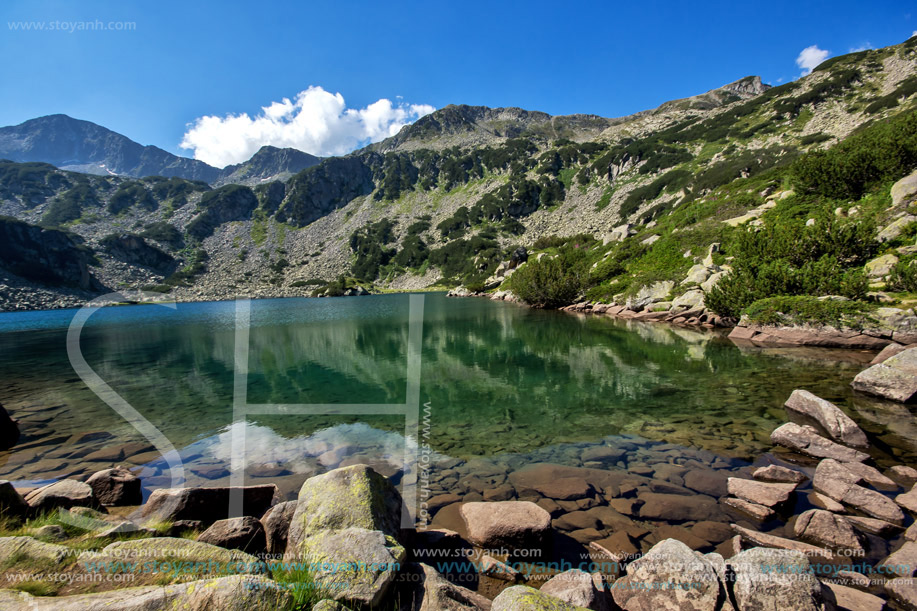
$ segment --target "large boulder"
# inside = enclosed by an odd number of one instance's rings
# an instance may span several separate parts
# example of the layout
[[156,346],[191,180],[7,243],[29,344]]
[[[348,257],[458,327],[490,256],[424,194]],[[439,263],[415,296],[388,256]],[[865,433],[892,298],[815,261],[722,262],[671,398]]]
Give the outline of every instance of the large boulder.
[[311,574],[316,584],[330,588],[334,599],[345,604],[360,606],[376,606],[388,592],[406,555],[406,550],[397,540],[400,531],[401,497],[388,480],[364,464],[339,468],[309,479],[303,484],[289,528],[284,557],[286,561],[314,563],[318,566]]
[[449,582],[433,568],[425,564],[414,563],[407,565],[403,581],[412,585],[399,591],[400,611],[489,611],[492,605],[491,601],[483,596],[466,588]]
[[604,591],[604,584],[602,580],[598,580],[598,584],[595,576],[580,570],[574,569],[556,575],[546,582],[540,589],[542,593],[547,594],[569,604],[597,611],[607,611],[609,607],[607,600],[607,595]]
[[814,421],[835,441],[848,446],[864,449],[870,446],[865,434],[855,422],[834,404],[819,397],[808,391],[798,389],[793,391],[785,404],[785,408],[789,413],[805,420]]
[[809,561],[803,553],[793,551],[762,548],[755,548],[738,553],[728,561],[734,573],[733,593],[739,609],[745,611],[765,610],[822,611],[826,608],[820,583],[811,572]]
[[318,588],[328,590],[334,600],[360,607],[376,607],[386,595],[399,572],[406,557],[406,549],[398,543],[396,539],[377,530],[352,527],[339,530],[328,530],[311,535],[298,546],[302,561],[309,566],[312,579]]
[[261,519],[265,532],[267,552],[273,555],[282,555],[286,551],[288,534],[290,524],[295,513],[298,501],[288,501],[276,505],[270,508]]
[[628,298],[626,304],[628,309],[635,311],[639,311],[655,303],[660,302],[665,300],[675,286],[674,281],[660,281],[651,285],[642,287],[635,296]]
[[30,508],[28,504],[20,494],[10,482],[6,480],[0,480],[0,515],[7,516],[24,516],[29,512]]
[[913,399],[917,391],[917,346],[902,351],[881,363],[872,366],[861,372],[854,378],[852,385],[854,389],[898,402],[907,402]]
[[817,431],[811,426],[803,426],[793,423],[786,423],[773,431],[771,435],[771,441],[776,444],[807,455],[818,458],[832,458],[840,461],[855,462],[863,462],[869,458],[868,454],[833,442],[819,435]]
[[15,446],[19,439],[20,433],[17,422],[11,418],[5,409],[0,404],[0,451],[8,450]]
[[878,232],[876,237],[879,242],[888,242],[896,238],[912,223],[917,222],[917,217],[909,214],[905,214],[887,225]]
[[583,608],[574,606],[528,586],[518,585],[503,590],[493,601],[492,611],[587,611]]
[[469,539],[472,543],[487,548],[532,549],[543,549],[547,545],[551,523],[551,515],[541,507],[529,501],[504,501],[502,502],[473,502],[462,505],[460,512],[466,526]]
[[244,516],[216,521],[206,530],[198,536],[196,540],[223,548],[240,550],[255,555],[264,553],[266,549],[266,542],[265,531],[260,521],[250,516]]
[[66,596],[36,597],[23,592],[0,590],[0,608],[9,611],[158,611],[165,609],[240,611],[274,611],[293,607],[292,596],[284,586],[263,577],[238,575],[164,586],[148,586],[117,589],[99,593]]
[[911,174],[901,179],[894,184],[891,189],[892,207],[902,207],[914,200],[917,195],[917,170]]
[[[231,487],[214,487],[210,488],[176,488],[155,490],[141,509],[141,515],[145,520],[158,521],[196,520],[208,524],[230,517],[230,507]],[[259,518],[273,503],[278,490],[274,484],[240,487],[243,503],[243,514]]]
[[141,505],[142,499],[141,480],[125,468],[119,466],[114,468],[102,470],[93,474],[86,482],[92,489],[100,504],[104,506],[124,506]]
[[45,512],[59,508],[67,509],[77,506],[93,507],[99,505],[92,489],[88,484],[74,480],[65,479],[29,492],[24,498],[33,511],[40,512]]
[[[625,577],[619,578],[612,587],[612,593],[615,603],[626,611],[717,611],[721,590],[719,578],[713,564],[704,556],[691,550],[688,546],[674,539],[666,539],[652,547],[646,555],[630,563]],[[673,583],[690,584],[690,587],[666,587]]]

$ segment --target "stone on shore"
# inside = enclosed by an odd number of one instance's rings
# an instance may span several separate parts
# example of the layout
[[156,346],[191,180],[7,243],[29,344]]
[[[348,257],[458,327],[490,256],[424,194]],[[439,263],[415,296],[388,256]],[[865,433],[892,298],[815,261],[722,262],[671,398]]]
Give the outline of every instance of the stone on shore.
[[574,606],[528,586],[518,585],[503,590],[493,601],[491,611],[586,611],[582,608]]
[[85,506],[90,507],[98,505],[92,489],[88,484],[74,480],[65,479],[37,489],[27,494],[24,499],[35,512],[45,512],[59,508],[67,509],[77,506]]
[[[196,520],[208,524],[230,517],[230,509],[231,487],[215,487],[211,488],[176,488],[155,490],[141,509],[141,516],[146,520],[161,521]],[[243,502],[242,513],[259,518],[273,503],[278,490],[274,484],[240,487]]]
[[812,509],[804,512],[798,516],[794,528],[794,533],[797,537],[834,550],[842,549],[849,550],[854,550],[865,553],[862,537],[856,531],[852,523],[843,517],[821,509]]
[[10,482],[6,480],[0,480],[0,515],[9,516],[24,516],[31,510],[28,504],[25,500]]
[[757,469],[753,472],[752,477],[761,481],[783,483],[792,483],[799,484],[806,480],[807,476],[803,473],[799,471],[781,466],[772,464]]
[[884,611],[887,605],[883,599],[875,595],[842,585],[833,583],[829,581],[824,584],[828,590],[828,593],[823,591],[831,604],[833,604],[838,611]]
[[899,505],[907,509],[913,513],[917,514],[917,484],[911,490],[906,493],[901,494],[896,497],[895,500]]
[[889,468],[887,473],[889,478],[907,487],[910,487],[917,483],[917,470],[912,467],[901,465],[896,465],[890,468]]
[[605,592],[597,588],[595,576],[580,570],[574,569],[556,575],[546,582],[539,590],[543,593],[552,596],[568,604],[597,611],[608,611],[608,606]]
[[[686,609],[701,611],[716,611],[720,590],[720,582],[714,567],[709,560],[702,555],[693,551],[683,543],[674,539],[666,539],[652,547],[646,555],[630,563],[627,569],[627,575],[617,580],[612,590],[615,603],[626,611],[680,611]],[[688,588],[667,588],[663,585],[673,582],[693,584]]]
[[857,375],[852,383],[853,389],[899,402],[907,402],[913,399],[917,391],[917,346],[902,351],[881,363],[871,366]]
[[917,609],[917,582],[910,577],[893,579],[885,583],[885,589],[892,600],[897,602],[902,609],[913,610]]
[[182,538],[160,537],[119,541],[110,544],[101,550],[83,552],[79,557],[79,563],[90,562],[104,563],[109,562],[123,562],[124,572],[142,573],[149,562],[157,561],[173,564],[177,562],[198,564],[199,567],[206,567],[206,572],[221,573],[231,572],[241,574],[259,574],[268,572],[266,564],[254,556],[235,550],[231,550],[205,543]]
[[71,556],[71,550],[66,546],[42,542],[28,536],[15,536],[13,537],[0,537],[0,563],[8,563],[15,558],[17,562],[40,561],[58,563]]
[[264,528],[260,521],[250,516],[244,516],[215,521],[209,528],[199,535],[196,540],[227,549],[233,549],[243,551],[255,555],[266,552],[266,541]]
[[270,508],[261,519],[265,532],[267,551],[270,554],[284,554],[287,546],[288,531],[297,506],[297,501],[287,501],[276,505]]
[[797,389],[793,391],[784,406],[789,413],[818,423],[828,434],[835,441],[847,446],[864,449],[869,447],[869,443],[864,432],[855,422],[834,404],[815,395],[809,391]]
[[273,611],[292,607],[292,596],[284,586],[266,578],[247,575],[236,575],[226,577],[162,586],[131,587],[98,593],[47,597],[0,589],[0,607],[6,611],[151,611],[165,609],[209,610],[232,611]]
[[796,551],[759,548],[754,548],[739,553],[730,559],[729,563],[733,570],[735,577],[733,591],[738,608],[743,611],[761,610],[824,611],[826,607],[820,583],[810,572],[810,563],[804,554]]
[[856,528],[862,532],[874,534],[887,539],[902,530],[901,526],[897,525],[881,520],[859,516],[845,515],[844,518],[848,521]]
[[17,422],[11,418],[3,406],[0,404],[0,451],[9,450],[15,446],[19,439],[20,433]]
[[466,588],[451,583],[433,568],[425,564],[412,563],[408,565],[405,574],[405,582],[411,584],[410,591],[399,591],[402,611],[489,611],[492,605],[491,601],[483,596]]
[[797,485],[793,483],[768,483],[734,477],[730,477],[727,482],[729,493],[748,502],[773,508],[787,502],[795,490]]
[[467,528],[468,535],[471,542],[482,547],[491,548],[507,547],[513,549],[544,549],[548,542],[550,534],[551,518],[549,513],[534,503],[527,501],[507,501],[490,503],[476,502],[462,505],[461,514]]
[[786,423],[774,430],[771,435],[772,442],[798,452],[817,458],[832,458],[840,461],[851,462],[863,462],[869,458],[868,454],[836,443],[819,435],[813,427],[800,425],[793,423]]
[[829,559],[833,556],[832,552],[823,548],[805,543],[747,529],[736,524],[732,524],[732,528],[739,535],[743,541],[759,547],[797,552],[809,557],[816,557]]
[[917,572],[917,542],[909,541],[905,541],[901,547],[890,555],[878,565],[878,570],[880,570],[882,575],[895,575],[899,577],[913,577]]
[[141,480],[125,468],[119,466],[94,473],[86,482],[92,489],[100,504],[104,506],[126,506],[141,505],[142,499]]

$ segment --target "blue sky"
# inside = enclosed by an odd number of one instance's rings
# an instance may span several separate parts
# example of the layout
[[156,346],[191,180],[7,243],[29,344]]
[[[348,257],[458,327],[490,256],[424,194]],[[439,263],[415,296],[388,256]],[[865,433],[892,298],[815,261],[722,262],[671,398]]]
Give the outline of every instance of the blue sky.
[[[156,1],[152,2],[5,0],[0,6],[0,84],[0,125],[15,124],[36,116],[59,113],[93,121],[147,144],[221,164],[247,153],[262,141],[301,142],[321,153],[340,152],[368,139],[375,139],[432,108],[454,103],[520,107],[556,114],[585,113],[619,116],[654,107],[666,100],[693,95],[754,73],[773,84],[797,78],[802,71],[795,61],[803,49],[814,45],[836,56],[864,46],[880,47],[904,41],[917,29],[917,4],[900,1],[767,2],[758,7],[739,2],[413,2]],[[14,22],[96,22],[134,22],[133,29],[56,31],[15,30]],[[246,113],[248,121],[225,122],[226,115]],[[274,119],[264,117],[261,109],[276,103]],[[179,148],[184,138],[195,148]],[[370,106],[381,99],[393,104]]]

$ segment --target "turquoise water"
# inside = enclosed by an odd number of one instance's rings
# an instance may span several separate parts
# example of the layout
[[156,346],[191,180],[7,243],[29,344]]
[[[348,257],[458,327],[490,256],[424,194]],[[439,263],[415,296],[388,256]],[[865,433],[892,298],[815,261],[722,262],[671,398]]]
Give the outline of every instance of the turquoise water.
[[[804,387],[848,408],[853,402],[848,383],[863,366],[848,354],[740,349],[723,336],[657,324],[626,323],[599,316],[576,316],[479,299],[450,299],[441,294],[425,295],[420,400],[429,404],[429,430],[423,440],[439,455],[460,458],[522,454],[557,445],[595,443],[609,436],[625,434],[709,450],[721,456],[749,459],[770,448],[769,432],[786,419],[781,406],[794,388]],[[82,334],[81,349],[90,366],[191,460],[214,465],[228,458],[227,428],[232,421],[235,314],[234,302],[104,308],[93,315]],[[253,300],[247,386],[250,403],[403,403],[406,399],[408,316],[408,295],[389,295],[357,298]],[[134,429],[88,389],[69,364],[64,340],[75,310],[0,314],[0,403],[24,422],[25,445],[37,448],[37,462],[0,464],[0,477],[42,479],[84,469],[82,458],[49,448],[76,433],[102,431],[114,436],[97,447],[141,439]],[[398,416],[250,416],[248,464],[298,464],[293,473],[325,468],[348,456],[378,452],[393,462],[403,441],[404,421]]]

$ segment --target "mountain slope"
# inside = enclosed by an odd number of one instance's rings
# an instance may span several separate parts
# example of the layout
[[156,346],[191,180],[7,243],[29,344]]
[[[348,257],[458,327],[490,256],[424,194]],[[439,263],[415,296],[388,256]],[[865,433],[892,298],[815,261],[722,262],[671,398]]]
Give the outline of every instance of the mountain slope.
[[[798,81],[770,89],[753,76],[694,97],[673,101],[629,117],[607,119],[586,115],[559,117],[517,109],[448,106],[405,128],[394,137],[343,157],[326,158],[283,181],[269,179],[272,163],[264,170],[256,158],[231,173],[257,186],[220,187],[176,179],[133,179],[72,174],[37,164],[11,164],[0,168],[0,212],[29,222],[64,226],[97,251],[100,266],[93,272],[103,284],[131,289],[154,285],[180,299],[228,297],[240,292],[271,296],[307,294],[333,280],[336,288],[357,282],[391,288],[493,284],[490,276],[517,246],[557,249],[557,236],[577,236],[590,246],[589,262],[601,270],[581,288],[590,298],[611,300],[657,282],[681,282],[714,242],[730,249],[744,222],[766,222],[774,213],[768,197],[793,186],[799,161],[916,109],[917,38],[897,46],[835,58]],[[129,262],[142,256],[114,258],[101,240],[116,233],[120,244],[143,246],[123,234],[136,234],[178,261],[174,274]],[[880,181],[846,202],[809,194],[779,199],[779,215],[789,207],[797,220],[822,208],[856,208],[855,197],[871,197],[893,177],[884,174]],[[887,213],[871,202],[860,206],[876,224],[888,222]],[[286,153],[267,148],[265,157],[285,159]],[[675,289],[672,299],[691,287]]]
[[285,181],[295,174],[320,162],[320,158],[293,148],[279,148],[271,146],[263,146],[246,162],[225,167],[221,172],[216,184],[227,184],[231,183],[252,185],[273,180]]
[[58,114],[33,119],[18,125],[0,128],[0,158],[23,162],[46,162],[61,168],[96,174],[114,174],[138,177],[156,175],[212,182],[220,176],[220,170],[200,161],[176,156],[154,146],[143,146],[122,135],[90,122]]

